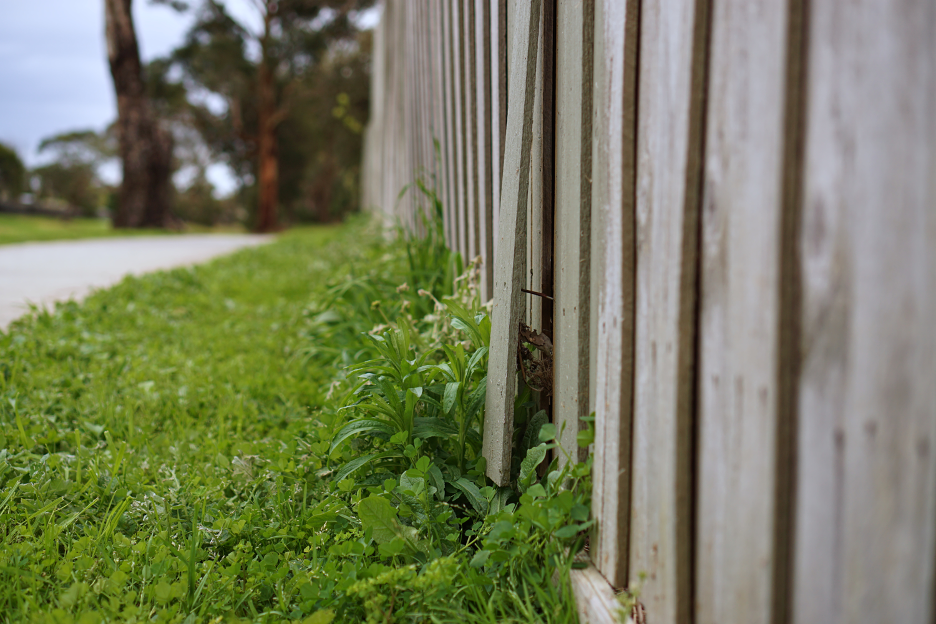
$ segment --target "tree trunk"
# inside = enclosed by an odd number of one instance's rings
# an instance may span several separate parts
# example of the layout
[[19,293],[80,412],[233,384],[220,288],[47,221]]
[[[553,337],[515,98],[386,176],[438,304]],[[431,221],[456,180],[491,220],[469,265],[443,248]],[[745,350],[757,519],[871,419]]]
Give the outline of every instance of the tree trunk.
[[154,122],[151,127],[152,135],[149,168],[149,190],[143,216],[139,227],[166,228],[173,228],[180,224],[170,210],[174,197],[174,187],[171,179],[173,171],[172,166],[172,160],[174,141],[171,133]]
[[259,103],[258,110],[258,180],[259,202],[256,232],[270,232],[278,229],[277,207],[278,201],[278,150],[276,133],[278,113],[275,98],[275,89],[272,72],[267,64],[266,59],[262,59],[259,67],[258,94]]
[[119,148],[123,172],[117,209],[112,221],[115,227],[164,227],[170,224],[171,174],[172,141],[167,132],[157,127],[146,96],[138,47],[131,11],[132,0],[105,0],[106,34],[109,61],[117,99]]

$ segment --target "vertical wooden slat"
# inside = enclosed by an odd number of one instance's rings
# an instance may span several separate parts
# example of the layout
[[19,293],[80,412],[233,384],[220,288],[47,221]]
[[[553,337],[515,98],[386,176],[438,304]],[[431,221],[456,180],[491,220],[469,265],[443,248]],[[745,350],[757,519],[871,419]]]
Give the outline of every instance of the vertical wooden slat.
[[427,16],[427,27],[429,39],[429,50],[432,85],[433,149],[434,175],[434,190],[443,208],[443,227],[446,243],[450,246],[449,219],[445,212],[448,206],[447,197],[447,166],[445,148],[447,141],[444,108],[443,67],[443,56],[441,18],[442,4],[433,4],[428,7]]
[[465,140],[463,83],[462,74],[462,48],[460,35],[461,13],[461,2],[457,0],[450,0],[449,26],[450,30],[452,68],[450,81],[452,86],[454,123],[456,175],[455,196],[457,215],[458,243],[457,250],[467,258],[468,252],[467,212],[467,195],[465,161]]
[[477,162],[476,167],[478,184],[479,238],[479,254],[483,260],[481,276],[481,300],[486,301],[491,298],[493,291],[493,190],[491,106],[491,87],[490,56],[491,51],[490,28],[490,0],[473,0],[475,9],[474,25],[476,58],[475,62],[477,141]]
[[557,60],[556,64],[555,229],[554,387],[553,417],[561,432],[560,443],[574,461],[583,461],[588,450],[577,446],[577,435],[583,424],[581,418],[588,415],[590,259],[592,181],[592,105],[594,58],[594,3],[574,0],[559,0],[557,8],[556,35]]
[[[432,66],[433,56],[431,52],[431,33],[429,17],[432,6],[428,3],[420,6],[420,17],[419,21],[421,50],[421,74],[419,78],[423,83],[423,122],[425,183],[429,188],[433,188],[433,180],[436,175],[437,159],[433,142],[437,139],[435,109],[433,101],[434,77]],[[428,206],[428,200],[423,196],[423,203]]]
[[[414,40],[417,49],[415,83],[419,99],[417,110],[417,124],[416,128],[420,146],[420,159],[414,180],[422,180],[425,184],[430,185],[434,162],[432,150],[432,117],[430,101],[431,73],[429,69],[427,43],[428,33],[425,23],[427,4],[416,3],[414,7],[415,17],[414,23],[416,29]],[[425,230],[419,213],[424,211],[427,204],[426,198],[418,188],[412,190],[417,203],[416,230],[419,235],[425,235]]]
[[513,425],[513,405],[516,386],[516,353],[519,325],[523,311],[522,287],[525,275],[527,215],[530,180],[530,145],[532,137],[533,111],[541,0],[532,0],[516,5],[517,26],[514,30],[514,52],[511,62],[510,82],[512,95],[509,102],[507,140],[498,229],[498,248],[495,270],[494,306],[492,312],[492,330],[482,454],[487,459],[487,474],[497,485],[506,485],[510,476],[510,455]]
[[461,1],[460,6],[458,30],[461,63],[460,70],[463,140],[464,182],[467,241],[466,256],[472,259],[477,255],[477,186],[476,169],[477,155],[475,116],[476,108],[475,93],[473,35],[473,3]]
[[789,598],[777,595],[784,578],[775,543],[776,532],[789,533],[789,509],[778,506],[776,485],[790,469],[777,461],[789,441],[783,434],[789,415],[778,410],[781,369],[795,364],[779,355],[781,344],[792,337],[781,333],[781,261],[783,242],[785,120],[789,2],[728,0],[713,3],[701,248],[700,309],[698,494],[696,560],[696,623],[768,623],[778,621],[774,601]]
[[493,296],[493,268],[497,245],[496,227],[499,221],[499,207],[503,161],[504,133],[506,126],[506,77],[507,73],[506,22],[506,0],[490,0],[490,54],[492,127],[491,138],[492,166],[492,240],[491,255],[489,261],[491,273],[490,293],[484,295],[487,301]]
[[468,164],[468,202],[471,207],[468,229],[471,235],[469,245],[471,259],[481,255],[481,214],[482,208],[480,187],[481,173],[478,169],[479,136],[478,138],[478,76],[477,31],[475,20],[476,0],[466,0],[463,7],[462,38],[464,60],[465,108],[465,129],[468,141],[465,159]]
[[[688,621],[692,611],[692,498],[694,386],[698,220],[703,114],[707,1],[683,0],[659,5],[644,4],[641,14],[639,86],[637,213],[637,271],[634,409],[633,426],[633,480],[630,535],[630,569],[649,574],[641,597],[654,622],[665,624]],[[603,342],[599,340],[599,363]]]
[[[556,62],[556,26],[557,0],[543,0],[543,30],[541,34],[543,55],[542,98],[542,160],[540,186],[541,190],[542,234],[540,253],[541,274],[540,279],[540,290],[545,296],[540,298],[541,331],[552,338],[553,325],[555,198],[555,88]],[[540,396],[540,408],[551,411],[552,395]]]
[[[543,211],[543,78],[544,66],[543,43],[543,10],[540,15],[536,64],[535,93],[532,136],[531,142],[528,148],[531,152],[530,189],[530,197],[528,203],[527,273],[525,279],[526,289],[542,293]],[[542,329],[542,298],[526,294],[526,323],[536,330]]]
[[[425,6],[419,2],[411,4],[411,11],[413,59],[412,81],[411,88],[413,92],[415,101],[413,134],[417,144],[417,157],[413,180],[424,178],[428,161],[426,151],[426,135],[428,118],[426,114],[425,97],[426,77],[424,67],[423,42],[425,33],[421,27],[421,17]],[[422,204],[420,192],[414,187],[411,192],[417,205],[417,211]],[[418,216],[414,215],[417,227],[416,231],[420,233]]]
[[931,624],[934,620],[934,565],[936,554],[936,258],[936,6],[925,0],[844,2],[809,2],[806,120],[801,238],[803,307],[798,439],[794,622],[838,622],[880,621]]
[[[402,17],[402,44],[403,80],[402,96],[404,103],[404,118],[402,126],[403,140],[405,147],[404,167],[400,187],[400,191],[413,180],[415,170],[418,157],[417,151],[418,145],[414,130],[416,123],[415,96],[413,84],[415,71],[413,60],[413,4],[403,2],[400,6]],[[414,229],[414,193],[408,192],[402,198],[400,206],[403,225],[412,233]]]
[[590,275],[589,385],[594,402],[596,435],[594,447],[593,516],[599,522],[592,557],[601,573],[617,588],[627,585],[629,530],[630,521],[631,447],[635,305],[635,208],[637,61],[640,20],[640,3],[636,0],[621,3],[616,0],[599,0],[595,7],[595,18],[592,217]]
[[439,2],[440,24],[440,37],[442,48],[442,81],[444,104],[445,141],[443,147],[445,165],[446,192],[444,197],[448,236],[448,243],[451,249],[458,250],[459,231],[458,226],[457,195],[457,177],[455,137],[454,87],[452,77],[452,63],[451,12],[451,2]]
[[404,111],[403,96],[404,91],[403,58],[404,47],[402,43],[403,11],[397,2],[386,7],[390,12],[387,44],[388,60],[393,70],[389,78],[390,88],[389,107],[391,111],[388,121],[388,131],[389,137],[385,144],[384,162],[389,165],[389,171],[384,184],[384,207],[386,223],[390,226],[398,216],[395,212],[397,208],[397,194],[401,188],[405,163],[405,146],[403,136]]

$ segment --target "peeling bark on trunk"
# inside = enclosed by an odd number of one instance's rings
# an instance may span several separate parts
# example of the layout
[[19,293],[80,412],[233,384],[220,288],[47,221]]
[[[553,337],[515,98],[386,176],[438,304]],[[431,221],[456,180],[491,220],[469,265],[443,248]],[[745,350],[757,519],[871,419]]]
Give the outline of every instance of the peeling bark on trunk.
[[172,140],[170,134],[159,127],[153,116],[146,96],[138,47],[131,11],[132,0],[105,0],[106,32],[109,62],[117,99],[119,148],[123,172],[117,211],[113,218],[114,227],[166,227],[170,225],[171,173]]

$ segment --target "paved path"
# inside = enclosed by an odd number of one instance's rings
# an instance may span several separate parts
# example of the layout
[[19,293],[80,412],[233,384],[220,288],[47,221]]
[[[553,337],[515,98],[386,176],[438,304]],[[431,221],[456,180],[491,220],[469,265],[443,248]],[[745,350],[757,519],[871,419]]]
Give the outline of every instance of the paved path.
[[273,237],[248,235],[184,235],[176,236],[132,237],[0,245],[0,330],[5,329],[11,321],[28,311],[28,302],[43,305],[72,298],[81,299],[94,289],[113,285],[127,275],[133,275],[198,263],[242,248],[271,241]]

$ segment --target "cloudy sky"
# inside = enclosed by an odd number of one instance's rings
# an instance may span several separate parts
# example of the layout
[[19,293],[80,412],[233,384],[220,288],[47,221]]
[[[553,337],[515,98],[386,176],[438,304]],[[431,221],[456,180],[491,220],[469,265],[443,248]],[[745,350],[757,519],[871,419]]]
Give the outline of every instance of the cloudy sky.
[[[104,34],[103,0],[0,0],[0,141],[15,147],[29,167],[43,161],[36,149],[43,138],[67,131],[85,129],[103,130],[116,116],[116,106],[107,61]],[[188,15],[181,15],[164,6],[153,6],[146,0],[134,0],[133,9],[138,39],[144,60],[165,55],[181,42],[192,18]],[[251,24],[256,20],[248,0],[227,0],[231,13]],[[208,172],[209,176],[223,193],[230,190],[234,182],[221,165]],[[107,176],[116,175],[116,169]]]

